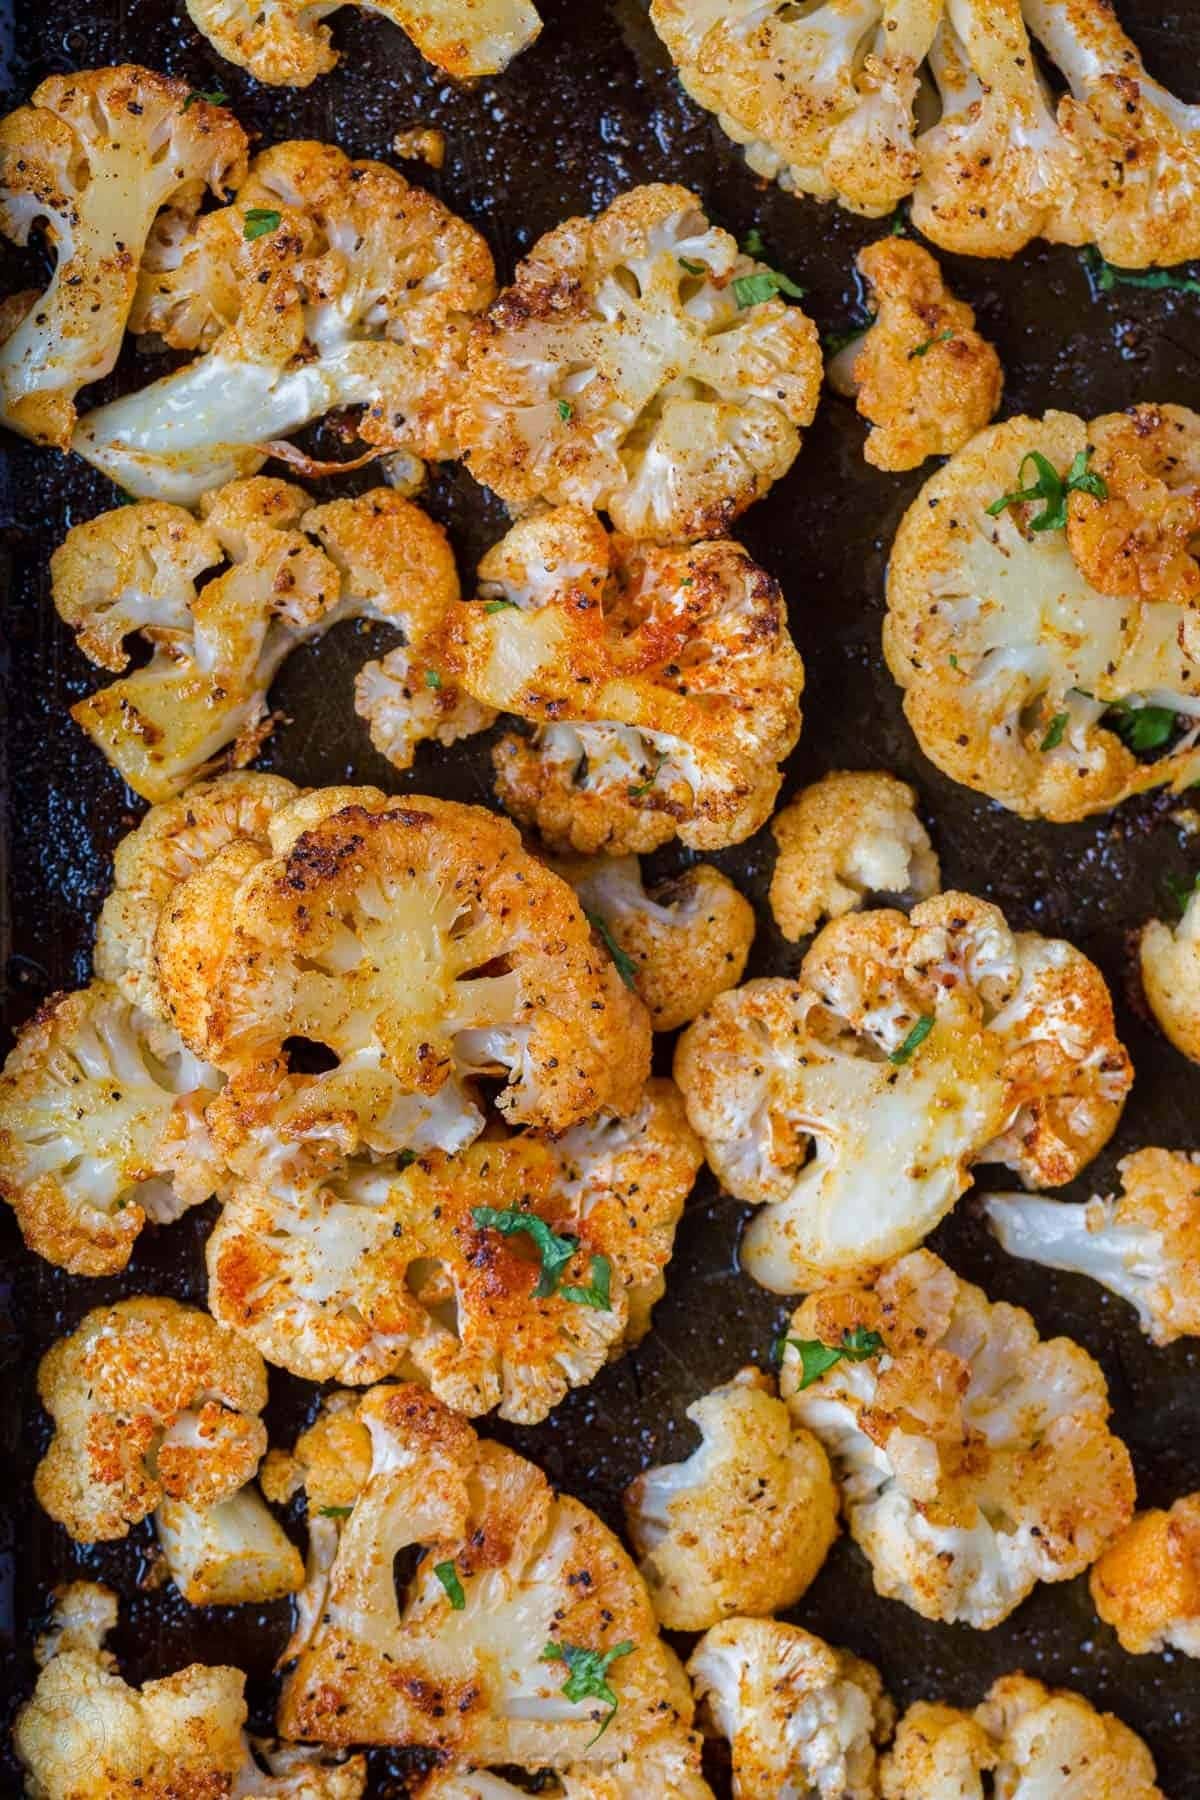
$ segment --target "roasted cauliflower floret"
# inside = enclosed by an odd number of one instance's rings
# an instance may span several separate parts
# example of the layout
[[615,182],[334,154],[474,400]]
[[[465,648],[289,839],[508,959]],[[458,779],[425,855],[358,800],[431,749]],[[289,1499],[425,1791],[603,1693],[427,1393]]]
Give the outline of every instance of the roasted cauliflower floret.
[[849,1530],[868,1558],[878,1593],[902,1600],[926,1618],[990,1628],[1008,1616],[1039,1582],[1067,1581],[1091,1564],[1133,1515],[1134,1477],[1127,1449],[1107,1430],[1108,1398],[1102,1370],[1085,1351],[1065,1337],[1043,1342],[1027,1312],[988,1298],[931,1254],[920,1250],[891,1265],[872,1287],[840,1288],[809,1297],[794,1316],[786,1338],[780,1385],[795,1420],[821,1438],[839,1480]]
[[938,892],[941,866],[916,811],[916,793],[910,786],[885,772],[834,772],[821,778],[781,809],[770,822],[778,853],[769,893],[770,908],[781,933],[793,943],[812,933],[820,922],[860,908],[870,895],[889,894],[923,901]]
[[1200,1336],[1200,1155],[1148,1148],[1126,1157],[1117,1165],[1124,1190],[1120,1197],[1094,1198],[1084,1207],[1021,1193],[989,1195],[986,1201],[987,1220],[1006,1252],[1049,1267],[1088,1275],[1135,1307],[1143,1330],[1156,1344],[1165,1345],[1182,1336]]
[[55,1435],[34,1476],[39,1503],[81,1543],[120,1538],[164,1500],[184,1500],[200,1508],[231,1497],[252,1477],[266,1448],[266,1431],[259,1417],[267,1396],[266,1371],[257,1350],[198,1310],[166,1298],[135,1298],[91,1310],[72,1334],[54,1344],[42,1359],[38,1377],[39,1397],[55,1423]]
[[794,1626],[770,1620],[733,1618],[708,1630],[693,1652],[688,1667],[699,1702],[719,1734],[731,1743],[734,1800],[874,1800],[878,1794],[877,1749],[890,1735],[895,1712],[874,1666]]
[[190,104],[187,84],[133,65],[54,76],[38,85],[29,103],[0,121],[0,232],[22,245],[39,229],[55,256],[55,269],[44,294],[29,296],[28,309],[0,345],[0,416],[8,426],[40,441],[67,447],[75,420],[75,398],[80,388],[108,374],[116,362],[134,295],[142,250],[161,209],[169,205],[177,218],[196,213],[208,189],[221,197],[245,177],[247,139],[229,112],[202,100]]
[[184,1500],[164,1498],[154,1512],[154,1522],[166,1567],[184,1599],[191,1605],[265,1604],[302,1589],[305,1577],[303,1558],[265,1505],[256,1487],[249,1485],[212,1506],[196,1506]]
[[22,1029],[0,1076],[0,1194],[13,1208],[29,1249],[74,1274],[106,1275],[122,1269],[146,1220],[165,1225],[210,1196],[223,1180],[223,1165],[206,1129],[204,1113],[221,1077],[187,1050],[173,1029],[141,1011],[106,981],[94,981],[87,989],[49,999]]
[[270,148],[256,158],[232,205],[183,227],[171,216],[146,251],[131,328],[203,353],[173,373],[84,417],[71,440],[76,450],[132,494],[191,505],[207,490],[256,471],[270,453],[322,473],[284,440],[333,409],[361,405],[357,434],[374,448],[434,460],[455,454],[452,426],[469,320],[494,293],[493,265],[483,238],[435,199],[380,162],[353,162],[334,146],[295,141]]
[[748,1224],[740,1252],[743,1268],[776,1293],[804,1291],[850,1274],[862,1276],[920,1242],[967,1188],[973,1163],[1000,1161],[1049,1186],[1068,1182],[1098,1152],[1115,1128],[1133,1073],[1115,1031],[1111,1001],[1099,969],[1065,941],[1010,931],[997,907],[953,892],[918,904],[909,917],[889,909],[847,915],[828,924],[812,943],[796,980],[759,979],[723,995],[682,1034],[674,1072],[710,1165],[730,1193],[765,1209]]
[[695,195],[679,186],[647,185],[622,194],[597,218],[570,218],[541,239],[472,334],[468,376],[457,425],[461,451],[476,478],[512,504],[567,503],[606,513],[620,532],[663,540],[697,539],[720,533],[792,465],[819,398],[821,359],[815,328],[803,312],[779,299],[781,279],[740,251],[731,235],[709,224]]
[[648,1006],[654,1031],[668,1032],[696,1017],[721,993],[741,980],[755,932],[755,912],[727,876],[710,864],[700,863],[646,890],[636,856],[558,858],[551,865],[573,886],[587,914],[605,938],[622,975]]
[[649,1469],[635,1479],[624,1496],[627,1528],[660,1623],[671,1630],[701,1631],[734,1614],[763,1615],[793,1607],[815,1578],[837,1534],[838,1499],[824,1451],[810,1432],[795,1430],[770,1378],[750,1367],[688,1407],[687,1416],[700,1430],[702,1442],[686,1461]]
[[[602,1768],[578,1764],[552,1776],[550,1771],[538,1771],[537,1793],[567,1800],[648,1800],[649,1795],[667,1800],[715,1800],[712,1792],[700,1773],[699,1738],[682,1738],[674,1731]],[[421,1800],[518,1800],[530,1791],[500,1776],[482,1771],[438,1775],[421,1789]]]
[[999,407],[1004,374],[995,350],[975,329],[974,310],[948,291],[936,260],[918,244],[892,235],[861,250],[856,267],[869,285],[873,324],[835,357],[826,371],[834,388],[856,399],[858,413],[872,425],[864,446],[865,461],[886,471],[915,469],[930,456],[949,454],[962,448],[975,433],[987,425]]
[[1143,928],[1137,944],[1142,988],[1156,1023],[1175,1048],[1194,1062],[1200,1062],[1200,897],[1193,892],[1177,925],[1154,919]]
[[505,735],[493,751],[499,796],[514,816],[537,827],[551,847],[645,853],[678,836],[692,848],[710,849],[741,841],[766,821],[781,782],[778,766],[800,736],[803,665],[788,633],[785,601],[776,583],[737,545],[725,539],[685,548],[650,546],[607,533],[600,520],[571,505],[523,520],[486,555],[479,567],[480,599],[455,610],[453,673],[475,699],[530,721],[532,735]]
[[1200,564],[1193,550],[1200,547],[1200,415],[1178,405],[1141,405],[1093,421],[1088,429],[1090,471],[1101,479],[1105,493],[1079,490],[1069,496],[1067,532],[1072,556],[1087,580],[1106,594],[1200,607]]
[[1186,601],[1150,601],[1093,587],[1074,559],[1066,525],[1081,484],[1092,484],[1086,423],[1071,414],[1049,412],[1043,419],[1015,418],[985,430],[928,481],[902,521],[890,559],[884,648],[891,672],[904,691],[904,711],[926,755],[946,774],[1021,814],[1063,821],[1079,819],[1160,784],[1180,790],[1199,778],[1200,661],[1189,646]]
[[1200,1657],[1200,1494],[1191,1494],[1178,1500],[1168,1511],[1156,1509],[1139,1513],[1093,1567],[1090,1577],[1091,1596],[1101,1618],[1115,1629],[1122,1647],[1132,1655],[1175,1649],[1191,1657]]

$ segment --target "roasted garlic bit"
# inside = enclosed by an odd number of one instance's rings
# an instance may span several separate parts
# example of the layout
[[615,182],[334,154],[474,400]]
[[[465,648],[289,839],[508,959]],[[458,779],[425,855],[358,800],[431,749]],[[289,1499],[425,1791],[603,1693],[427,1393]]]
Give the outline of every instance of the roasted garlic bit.
[[821,922],[860,908],[871,895],[905,896],[919,902],[938,892],[941,868],[928,836],[916,813],[916,792],[907,784],[884,772],[834,771],[802,791],[770,821],[778,852],[769,893],[770,907],[781,933],[793,943],[813,932]]
[[1123,1649],[1136,1655],[1175,1650],[1191,1657],[1200,1657],[1200,1493],[1180,1498],[1168,1511],[1157,1509],[1139,1513],[1095,1565],[1090,1576],[1091,1597],[1101,1618],[1115,1629]]

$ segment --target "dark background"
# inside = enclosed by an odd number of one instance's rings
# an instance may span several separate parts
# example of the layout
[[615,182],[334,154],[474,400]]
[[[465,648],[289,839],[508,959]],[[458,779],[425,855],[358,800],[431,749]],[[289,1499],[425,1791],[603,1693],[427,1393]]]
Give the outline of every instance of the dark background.
[[[307,134],[386,160],[395,131],[418,122],[442,127],[448,139],[444,171],[407,167],[488,236],[503,280],[540,232],[642,180],[691,184],[714,219],[740,235],[757,224],[772,263],[808,288],[806,307],[826,332],[859,318],[853,252],[885,228],[757,183],[717,124],[683,98],[638,0],[542,0],[544,35],[502,78],[458,91],[422,62],[398,29],[348,8],[334,24],[343,61],[306,93],[263,89],[215,57],[174,0],[23,0],[8,107],[49,73],[133,59],[229,94],[236,115],[265,142]],[[784,587],[808,675],[803,736],[788,768],[785,796],[830,767],[886,767],[915,782],[942,860],[944,881],[998,901],[1014,925],[1068,935],[1105,969],[1138,1075],[1119,1135],[1070,1197],[1106,1188],[1118,1156],[1137,1146],[1197,1147],[1200,1075],[1147,1024],[1130,981],[1129,929],[1167,905],[1166,881],[1200,868],[1182,803],[1154,796],[1074,828],[1028,825],[940,777],[918,753],[879,653],[886,547],[921,478],[881,476],[862,462],[863,427],[849,406],[827,393],[797,465],[741,523],[738,533]],[[0,915],[12,1027],[50,991],[83,983],[113,847],[142,809],[65,712],[97,679],[51,608],[46,561],[69,525],[112,504],[113,489],[84,466],[10,440],[0,482],[0,528],[8,578],[3,593],[10,882]],[[120,1279],[76,1280],[23,1254],[6,1208],[0,1231],[10,1315],[0,1339],[0,1490],[12,1504],[1,1569],[7,1715],[30,1688],[29,1642],[53,1584],[75,1573],[106,1579],[123,1597],[117,1649],[131,1680],[167,1672],[190,1660],[233,1661],[249,1670],[256,1720],[270,1720],[270,1667],[286,1634],[286,1611],[196,1610],[146,1587],[149,1522],[119,1546],[77,1547],[36,1508],[28,1483],[47,1434],[33,1386],[40,1353],[96,1303],[150,1290],[203,1300],[208,1207],[166,1231],[147,1230]],[[1181,1657],[1127,1658],[1093,1614],[1084,1580],[1040,1590],[990,1634],[932,1624],[873,1593],[864,1558],[843,1539],[794,1617],[878,1663],[899,1704],[926,1696],[972,1706],[996,1675],[1017,1668],[1078,1689],[1146,1735],[1171,1800],[1200,1800],[1200,1668]],[[483,1424],[538,1460],[551,1476],[618,1526],[622,1487],[649,1462],[685,1455],[694,1439],[684,1408],[750,1358],[766,1359],[785,1309],[735,1269],[742,1208],[702,1179],[689,1206],[650,1339],[531,1431]],[[950,260],[949,274],[1003,354],[1006,413],[1057,405],[1089,415],[1144,399],[1200,405],[1196,297],[1092,290],[1076,252],[1038,248],[1010,264]],[[1145,1504],[1164,1504],[1200,1486],[1200,1348],[1152,1349],[1129,1310],[1093,1284],[1010,1261],[990,1242],[967,1197],[932,1241],[960,1273],[1031,1309],[1043,1334],[1070,1333],[1102,1361]],[[306,785],[355,780],[488,802],[491,770],[484,740],[424,752],[403,777],[373,753],[352,705],[353,673],[387,636],[345,625],[287,663],[272,696],[287,717],[260,761]],[[1127,0],[1121,11],[1156,73],[1196,100],[1200,5],[1171,10]],[[502,509],[460,469],[436,476],[425,501],[450,530],[465,577],[505,524]],[[767,832],[717,859],[756,901],[760,927],[750,973],[790,973],[800,954],[777,938],[764,903],[774,848]],[[314,1390],[272,1370],[271,1424],[283,1442],[312,1411]],[[397,1761],[375,1757],[372,1795],[404,1793]],[[128,357],[103,392],[146,379],[147,362]],[[2,292],[26,283],[35,259],[14,256]],[[20,1791],[10,1762],[0,1764],[0,1792]]]

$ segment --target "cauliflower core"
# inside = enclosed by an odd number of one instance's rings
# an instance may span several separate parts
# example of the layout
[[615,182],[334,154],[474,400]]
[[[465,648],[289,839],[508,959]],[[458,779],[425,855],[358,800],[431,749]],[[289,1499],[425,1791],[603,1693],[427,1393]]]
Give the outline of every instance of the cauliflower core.
[[382,163],[351,160],[333,146],[294,141],[273,147],[257,156],[232,205],[189,223],[169,214],[144,256],[131,329],[202,354],[173,373],[82,418],[72,440],[73,448],[133,495],[192,505],[207,490],[256,471],[270,454],[322,473],[284,440],[333,409],[361,406],[356,432],[374,449],[434,460],[456,454],[451,427],[470,316],[485,307],[495,291],[491,257],[482,238],[434,198]]
[[1191,1061],[1200,1062],[1200,899],[1194,891],[1179,922],[1173,926],[1161,920],[1150,921],[1140,932],[1138,951],[1142,989],[1156,1023],[1172,1044]]
[[1182,1336],[1200,1336],[1200,1155],[1147,1148],[1124,1158],[1117,1166],[1124,1190],[1120,1197],[1094,1198],[1084,1207],[1019,1193],[987,1196],[986,1211],[991,1228],[1008,1253],[1057,1269],[1088,1275],[1135,1307],[1142,1328],[1155,1344],[1165,1345]]
[[693,1652],[688,1667],[699,1702],[717,1733],[731,1743],[734,1800],[875,1800],[878,1794],[877,1747],[889,1738],[895,1712],[874,1666],[794,1626],[770,1620],[735,1618],[709,1629]]
[[770,824],[778,852],[768,898],[780,932],[793,943],[813,932],[819,923],[857,909],[872,895],[889,894],[922,901],[939,892],[941,866],[917,814],[915,790],[883,772],[831,772],[805,790],[777,813]]
[[54,76],[37,86],[29,103],[0,120],[0,232],[21,245],[39,230],[55,255],[55,269],[45,292],[14,298],[21,311],[0,346],[0,418],[11,428],[42,442],[67,447],[75,421],[75,398],[80,388],[110,373],[117,359],[137,283],[139,260],[161,208],[183,221],[197,211],[208,189],[221,197],[245,178],[247,139],[229,112],[189,94],[187,84],[133,65]]
[[[1003,498],[1027,488],[1036,452],[1063,483],[1088,464],[1089,435],[1109,423],[1050,411],[1043,419],[1015,418],[985,430],[929,479],[900,524],[889,567],[884,649],[891,672],[904,691],[904,711],[925,753],[946,774],[1024,816],[1075,821],[1160,784],[1180,791],[1200,778],[1200,651],[1186,591],[1153,600],[1138,597],[1124,568],[1114,573],[1110,590],[1092,585],[1073,553],[1084,523],[1079,492],[1063,493],[1056,526],[1052,501],[1020,501],[990,514]],[[1115,486],[1101,512],[1118,500]]]
[[1100,1617],[1116,1631],[1121,1645],[1130,1655],[1175,1650],[1192,1657],[1200,1657],[1200,1493],[1179,1499],[1167,1512],[1157,1509],[1139,1513],[1099,1560],[1089,1575],[1092,1598]]
[[930,456],[949,454],[962,448],[975,433],[987,425],[999,407],[1004,375],[995,349],[975,331],[974,310],[949,292],[935,259],[919,245],[891,235],[859,252],[856,266],[869,285],[874,324],[834,358],[826,373],[836,390],[856,398],[858,413],[872,425],[863,450],[867,463],[888,471],[915,469]]
[[617,530],[637,536],[676,541],[719,534],[792,465],[819,398],[821,361],[816,329],[801,310],[784,304],[773,272],[741,253],[731,235],[709,224],[695,195],[682,187],[652,184],[621,194],[599,217],[569,219],[542,238],[474,331],[457,428],[461,451],[476,478],[512,504],[568,502],[609,515]]
[[266,1447],[266,1432],[259,1415],[267,1399],[266,1370],[257,1351],[200,1311],[166,1298],[136,1298],[92,1310],[71,1335],[57,1342],[42,1359],[38,1377],[39,1397],[56,1424],[54,1437],[33,1482],[39,1503],[81,1543],[121,1538],[164,1499],[183,1500],[197,1507],[212,1506],[236,1493],[253,1475]]
[[769,1377],[750,1367],[688,1408],[687,1416],[701,1431],[702,1443],[686,1461],[650,1469],[635,1479],[625,1495],[626,1526],[660,1623],[670,1630],[702,1631],[735,1614],[763,1615],[794,1606],[816,1577],[837,1534],[838,1501],[825,1452],[810,1432],[796,1430]]
[[781,1293],[805,1291],[848,1275],[862,1276],[920,1242],[968,1187],[972,1164],[996,1160],[1052,1186],[1070,1181],[1114,1131],[1133,1074],[1115,1031],[1111,1001],[1100,971],[1072,945],[1030,933],[1013,934],[996,906],[952,892],[918,904],[908,918],[890,909],[847,915],[824,927],[805,956],[798,980],[758,979],[723,995],[682,1034],[675,1057],[675,1076],[711,1167],[731,1194],[765,1209],[749,1223],[741,1247],[741,1263],[761,1284]]
[[[929,1252],[919,1251],[892,1264],[872,1287],[835,1289],[809,1298],[791,1319],[779,1385],[797,1423],[813,1431],[826,1447],[838,1478],[849,1531],[868,1557],[878,1593],[903,1601],[926,1618],[990,1629],[1009,1615],[1038,1583],[1069,1580],[1091,1564],[1133,1515],[1134,1477],[1126,1447],[1106,1429],[1109,1406],[1103,1373],[1090,1356],[1067,1338],[1042,1342],[1028,1313],[1004,1303],[994,1304]],[[811,1351],[853,1345],[854,1351],[815,1373]]]
[[789,636],[784,599],[777,585],[739,546],[725,539],[683,548],[649,546],[607,533],[601,521],[572,505],[523,520],[486,555],[479,567],[480,599],[454,612],[452,671],[473,698],[529,721],[533,734],[504,736],[493,751],[499,796],[516,818],[536,826],[551,847],[645,853],[677,836],[690,847],[708,849],[742,841],[766,821],[781,783],[779,767],[800,736],[803,664]]

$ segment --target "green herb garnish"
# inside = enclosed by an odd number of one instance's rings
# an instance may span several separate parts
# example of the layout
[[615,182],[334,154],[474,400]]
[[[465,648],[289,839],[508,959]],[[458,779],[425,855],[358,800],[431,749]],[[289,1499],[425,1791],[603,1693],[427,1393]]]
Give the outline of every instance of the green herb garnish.
[[281,213],[275,209],[254,207],[247,210],[244,216],[243,236],[246,241],[254,241],[274,231],[281,223]]
[[564,422],[568,421],[572,418],[574,409],[572,404],[565,399],[559,398],[556,404],[559,418]]
[[923,1015],[913,1026],[902,1043],[889,1056],[889,1062],[898,1066],[907,1063],[915,1052],[929,1035],[933,1028],[934,1022],[934,1015]]
[[1109,292],[1120,286],[1156,291],[1170,291],[1200,295],[1200,278],[1179,274],[1172,268],[1159,268],[1143,270],[1127,270],[1114,266],[1104,259],[1095,245],[1088,245],[1083,248],[1083,257],[1088,274],[1097,289],[1103,292]]
[[843,1333],[841,1343],[836,1346],[827,1345],[818,1340],[799,1340],[788,1336],[783,1342],[797,1350],[801,1360],[800,1390],[809,1387],[831,1368],[841,1361],[857,1363],[868,1360],[884,1349],[884,1343],[880,1334],[859,1325]]
[[344,1518],[350,1516],[353,1510],[352,1506],[323,1506],[318,1509],[320,1516],[330,1518]]
[[643,782],[628,787],[627,794],[630,799],[637,799],[643,797],[653,788],[659,773],[666,759],[665,752],[657,754],[657,759],[650,774]]
[[768,301],[777,295],[782,294],[794,299],[804,298],[805,290],[791,281],[789,277],[775,270],[763,270],[756,273],[735,278],[732,284],[733,292],[738,308],[743,309]]
[[585,912],[585,917],[602,938],[607,948],[618,973],[625,984],[632,989],[636,986],[637,965],[615,940],[608,925],[601,915],[591,912]]
[[822,338],[822,346],[827,354],[835,355],[865,335],[870,328],[869,324],[864,323],[842,331],[825,333]]
[[1069,719],[1069,713],[1061,712],[1054,715],[1039,747],[1042,753],[1052,751],[1061,745]]
[[398,1170],[404,1171],[417,1161],[417,1152],[411,1148],[405,1148],[397,1154],[396,1163]]
[[569,1673],[560,1691],[569,1701],[578,1702],[593,1698],[601,1701],[610,1709],[588,1747],[598,1741],[611,1723],[619,1706],[618,1696],[606,1679],[610,1666],[619,1658],[632,1653],[635,1645],[626,1639],[608,1651],[597,1651],[569,1644],[547,1643],[541,1654],[541,1661],[560,1661],[566,1664]]
[[947,329],[941,333],[924,341],[908,353],[908,360],[924,357],[934,345],[950,341],[955,335],[953,329]]
[[518,609],[517,602],[502,598],[498,598],[486,602],[484,608],[485,613],[491,615],[506,609]]
[[453,1610],[461,1612],[466,1607],[465,1594],[454,1563],[451,1559],[434,1565],[433,1572],[445,1591]]
[[899,236],[907,236],[907,221],[901,204],[898,204],[893,215],[890,227],[890,235]]
[[182,111],[186,112],[194,103],[201,102],[216,106],[225,106],[229,100],[229,96],[225,91],[218,89],[212,90],[193,90],[189,92],[184,102]]
[[1184,878],[1171,873],[1165,876],[1163,884],[1166,892],[1180,915],[1184,914],[1193,895],[1200,886],[1200,870],[1190,878]]
[[1014,504],[1039,500],[1045,503],[1044,510],[1029,522],[1033,531],[1064,529],[1067,523],[1067,499],[1071,492],[1086,492],[1102,500],[1108,497],[1107,487],[1102,477],[1087,468],[1092,452],[1090,447],[1076,454],[1064,478],[1040,451],[1030,451],[1022,459],[1018,473],[1019,480],[1024,480],[1025,465],[1032,462],[1039,477],[1035,483],[1003,495],[986,507],[987,515],[995,517]]
[[437,670],[430,668],[424,671],[424,683],[427,689],[438,691],[442,686],[442,677]]
[[754,258],[759,258],[765,253],[766,247],[765,240],[760,230],[756,227],[752,227],[746,234],[741,246],[743,253]]
[[589,1273],[589,1282],[587,1287],[565,1284],[558,1290],[564,1299],[600,1311],[611,1311],[611,1263],[605,1255],[592,1255]]
[[504,1236],[524,1233],[533,1239],[541,1258],[541,1273],[534,1291],[534,1298],[547,1298],[555,1293],[560,1275],[580,1247],[576,1238],[555,1233],[548,1223],[537,1215],[516,1209],[498,1209],[482,1206],[471,1209],[471,1217],[478,1228],[495,1230]]
[[1104,722],[1121,737],[1129,749],[1137,753],[1160,749],[1167,741],[1175,727],[1176,714],[1170,709],[1154,705],[1134,706],[1127,701],[1115,703],[1105,715]]
[[695,262],[681,256],[677,259],[681,267],[689,274],[695,276],[700,276],[708,274],[708,266],[702,262]]

